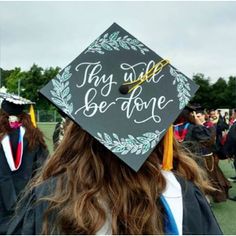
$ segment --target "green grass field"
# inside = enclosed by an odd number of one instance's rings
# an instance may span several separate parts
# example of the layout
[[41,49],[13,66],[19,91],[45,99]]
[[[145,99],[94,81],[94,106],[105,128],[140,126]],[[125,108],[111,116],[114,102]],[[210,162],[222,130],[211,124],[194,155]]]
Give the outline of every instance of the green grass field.
[[49,123],[39,123],[38,126],[40,130],[44,133],[46,143],[47,143],[48,148],[51,154],[53,151],[53,144],[52,137],[55,127],[56,123],[51,123],[47,122]]
[[[222,229],[224,234],[236,235],[236,226],[235,222],[236,218],[236,201],[227,200],[226,202],[220,203],[213,203],[213,207],[212,208],[219,223]],[[228,162],[228,160],[223,160],[225,161],[220,161],[220,166],[222,170],[226,177],[235,176],[235,171],[232,167],[231,163]],[[232,187],[229,192],[230,196],[236,196],[236,183],[232,183]]]
[[[235,223],[236,209],[236,201],[227,200],[226,202],[220,203],[213,203],[212,209],[222,229],[224,234],[236,235],[236,227]],[[52,153],[53,149],[52,135],[55,127],[55,123],[41,123],[40,122],[39,127],[43,132],[45,136],[46,142],[48,146],[50,153]],[[223,160],[225,161],[220,161],[220,166],[224,173],[226,177],[235,176],[235,172],[228,160]],[[236,183],[232,183],[232,187],[230,190],[230,195],[232,196],[236,196]]]

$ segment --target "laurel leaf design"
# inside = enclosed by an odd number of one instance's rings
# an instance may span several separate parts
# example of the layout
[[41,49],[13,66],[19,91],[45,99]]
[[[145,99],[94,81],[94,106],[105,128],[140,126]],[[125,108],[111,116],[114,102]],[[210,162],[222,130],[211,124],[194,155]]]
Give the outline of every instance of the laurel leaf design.
[[107,51],[112,51],[114,50],[119,51],[121,47],[121,49],[138,51],[139,50],[144,56],[146,52],[149,52],[149,49],[144,47],[145,46],[136,39],[131,38],[127,35],[118,37],[118,36],[120,32],[116,31],[112,33],[110,35],[107,33],[99,38],[98,38],[91,44],[90,45],[85,52],[85,54],[89,52],[94,53],[104,54]]
[[179,100],[179,108],[180,110],[184,108],[188,103],[191,97],[190,92],[189,94],[190,90],[191,92],[190,85],[187,78],[182,74],[177,72],[174,68],[170,67],[170,73],[174,78],[173,85],[176,85],[178,94],[177,96]]
[[[100,132],[97,132],[97,137],[94,137],[98,140],[106,147],[114,153],[119,153],[122,155],[126,155],[129,153],[138,155],[141,154],[143,155],[151,149],[155,147],[155,145],[159,142],[161,134],[166,130],[164,129],[161,131],[156,130],[154,133],[150,132],[145,133],[140,136],[136,137],[132,135],[128,134],[128,138],[119,138],[119,136],[115,133],[112,134],[112,136],[106,133],[101,134]],[[114,136],[115,140],[113,138]]]
[[70,73],[70,70],[71,66],[69,66],[65,68],[61,76],[59,73],[56,77],[56,79],[52,79],[52,82],[53,88],[50,92],[52,96],[51,98],[54,103],[60,107],[64,112],[72,117],[73,107],[73,102],[69,103],[72,97],[70,91],[69,85],[69,81],[68,81],[72,75],[72,73]]

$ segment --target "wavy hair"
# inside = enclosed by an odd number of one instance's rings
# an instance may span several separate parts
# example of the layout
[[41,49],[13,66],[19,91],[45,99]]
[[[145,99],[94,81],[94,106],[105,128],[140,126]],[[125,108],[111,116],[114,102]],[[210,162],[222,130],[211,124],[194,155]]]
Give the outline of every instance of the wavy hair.
[[[31,121],[30,117],[27,113],[23,112],[23,113],[17,116],[22,124],[23,128],[24,126],[26,130],[25,136],[24,136],[28,142],[28,146],[29,150],[32,150],[39,145],[40,145],[46,149],[47,148],[45,143],[43,134],[39,129],[34,127],[32,122]],[[1,110],[0,113],[0,139],[1,141],[4,136],[5,135],[12,131],[11,130],[8,119],[9,117],[8,113],[4,112],[6,111]]]
[[[162,161],[163,151],[163,141],[161,141],[137,173],[130,168],[89,134],[72,121],[68,126],[63,140],[52,156],[47,161],[32,183],[31,184],[31,189],[52,178],[56,179],[56,186],[54,192],[40,199],[49,202],[49,204],[45,214],[43,223],[42,234],[49,234],[53,233],[50,222],[50,215],[54,212],[58,213],[54,224],[59,232],[65,234],[96,234],[108,218],[111,218],[111,223],[112,234],[163,234],[163,210],[158,200],[160,195],[165,190],[166,182],[162,174],[160,165]],[[178,143],[174,141],[174,168],[173,172],[177,175],[192,181],[203,191],[210,189],[209,184],[203,176],[202,170],[196,164],[179,145]]]

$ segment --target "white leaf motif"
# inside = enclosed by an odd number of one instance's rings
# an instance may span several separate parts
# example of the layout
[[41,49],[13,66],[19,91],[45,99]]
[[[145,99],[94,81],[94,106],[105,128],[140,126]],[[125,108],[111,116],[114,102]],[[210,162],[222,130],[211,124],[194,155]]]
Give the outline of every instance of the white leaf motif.
[[72,66],[69,66],[65,68],[61,76],[59,73],[56,77],[56,79],[52,79],[52,82],[53,88],[50,92],[52,96],[51,98],[54,103],[61,108],[64,112],[72,117],[73,107],[73,103],[68,103],[72,97],[70,93],[69,82],[70,81],[66,81],[72,76],[72,73],[70,73],[70,67]]
[[[164,128],[162,131],[156,130],[154,133],[150,132],[145,133],[141,136],[135,137],[132,135],[128,134],[128,138],[119,138],[119,136],[115,133],[113,133],[111,137],[111,135],[107,134],[108,133],[103,133],[103,135],[99,132],[97,132],[97,137],[96,138],[110,150],[115,153],[119,153],[122,155],[126,155],[130,153],[133,154],[138,155],[142,155],[146,153],[155,147],[155,145],[159,142],[160,138],[160,137],[165,130]],[[112,136],[114,136],[115,140],[112,139]]]
[[173,68],[170,65],[170,73],[174,78],[173,85],[177,84],[176,85],[178,94],[177,95],[178,99],[179,97],[179,108],[180,110],[184,108],[188,103],[191,97],[190,93],[191,89],[190,88],[190,84],[187,82],[188,80],[185,76],[179,73]]
[[84,53],[88,53],[88,52],[92,53],[96,53],[103,54],[107,51],[114,51],[112,50],[118,51],[121,49],[138,51],[139,50],[144,56],[146,52],[149,52],[149,49],[147,48],[136,39],[131,38],[127,35],[123,36],[117,36],[121,33],[118,30],[114,32],[109,35],[107,32],[104,36],[101,36],[101,38],[97,38],[87,49]]

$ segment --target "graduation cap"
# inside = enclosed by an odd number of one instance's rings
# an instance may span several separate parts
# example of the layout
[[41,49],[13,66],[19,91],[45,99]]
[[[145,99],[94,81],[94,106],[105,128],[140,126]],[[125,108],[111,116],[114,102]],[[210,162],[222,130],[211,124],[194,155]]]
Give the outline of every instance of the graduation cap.
[[0,92],[0,98],[4,99],[3,100],[1,106],[2,109],[10,115],[12,115],[16,116],[22,114],[27,105],[30,105],[30,113],[31,119],[35,127],[36,127],[35,115],[34,113],[33,104],[35,104],[35,103],[27,99],[17,95],[5,92]]
[[202,109],[202,108],[200,104],[192,104],[190,103],[186,105],[184,109],[185,109],[191,112],[196,111],[200,109]]
[[[114,23],[92,43],[75,59],[44,87],[40,91],[45,97],[66,114],[107,148],[133,169],[137,171],[142,165],[165,134],[165,143],[164,156],[172,156],[171,148],[173,139],[173,129],[169,128],[178,115],[187,104],[198,88],[194,82],[174,67],[169,61],[162,58],[140,41],[118,25]],[[167,159],[164,158],[164,167]]]

